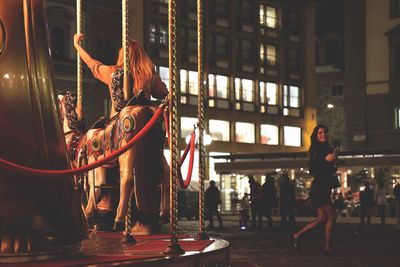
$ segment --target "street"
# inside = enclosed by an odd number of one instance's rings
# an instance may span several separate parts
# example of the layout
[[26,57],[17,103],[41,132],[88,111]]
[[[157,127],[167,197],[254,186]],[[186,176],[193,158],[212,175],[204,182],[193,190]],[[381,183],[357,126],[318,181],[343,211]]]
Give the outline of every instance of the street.
[[[273,227],[264,225],[264,229],[258,230],[240,230],[237,221],[224,221],[224,226],[222,229],[216,228],[212,230],[207,230],[208,235],[212,237],[222,238],[230,242],[230,254],[233,267],[260,266],[322,266],[326,267],[331,266],[339,267],[346,266],[400,266],[400,231],[392,224],[382,227],[376,224],[372,225],[368,230],[358,231],[358,225],[355,223],[346,223],[340,222],[336,225],[333,237],[333,241],[334,247],[338,254],[334,256],[325,256],[323,252],[323,247],[324,239],[322,226],[303,236],[300,240],[303,255],[299,255],[295,249],[289,245],[289,235],[294,229],[298,229],[304,225],[304,222],[299,223],[293,228],[289,226],[280,226],[276,221]],[[182,221],[179,221],[180,232],[195,233],[198,226],[197,221]]]

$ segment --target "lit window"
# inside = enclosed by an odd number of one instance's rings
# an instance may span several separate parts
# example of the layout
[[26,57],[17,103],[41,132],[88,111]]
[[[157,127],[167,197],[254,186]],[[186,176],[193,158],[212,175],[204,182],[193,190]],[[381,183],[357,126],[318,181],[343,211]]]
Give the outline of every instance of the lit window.
[[276,51],[276,47],[272,45],[267,45],[267,64],[271,66],[275,66],[276,64],[276,55],[277,55]]
[[159,38],[159,44],[166,46],[168,46],[168,30],[165,26],[161,26],[160,24],[159,31],[160,31]]
[[228,96],[228,77],[226,76],[209,74],[208,79],[209,77],[209,95],[210,97],[227,98]]
[[181,69],[183,70],[180,70],[180,89],[183,94],[187,94],[196,95],[198,94],[198,76],[197,72],[193,71],[189,71],[185,70]]
[[196,125],[198,120],[196,119],[198,118],[183,117],[182,116],[180,120],[181,124],[180,126],[181,132],[181,138],[185,138],[191,134],[194,129],[194,125]]
[[255,125],[251,123],[247,123],[237,122],[235,124],[235,140],[236,142],[249,143],[255,143]]
[[161,80],[165,83],[168,88],[169,84],[169,68],[167,67],[160,66],[159,69],[159,73]]
[[150,24],[150,30],[149,39],[151,43],[156,43],[156,25],[154,24]]
[[264,44],[260,44],[260,60],[262,64],[263,64],[265,57],[265,55]]
[[236,100],[243,101],[252,102],[253,100],[253,95],[254,91],[253,86],[253,81],[248,79],[245,79],[235,78],[235,92]]
[[260,24],[261,26],[265,26],[271,28],[277,28],[277,11],[275,7],[268,6],[264,5],[260,5],[260,14],[259,12],[260,18]]
[[260,82],[260,102],[263,104],[273,105],[277,105],[277,95],[278,91],[277,88],[277,84],[268,82]]
[[284,107],[296,108],[300,108],[300,96],[299,87],[295,86],[292,86],[284,85],[283,90],[283,103]]
[[274,145],[278,145],[279,143],[279,130],[278,126],[274,125],[265,124],[261,124],[260,131],[260,142],[263,144]]
[[209,120],[209,130],[211,137],[212,135],[212,140],[221,141],[230,141],[230,136],[229,138],[230,132],[230,124],[228,121],[218,120]]
[[270,28],[276,28],[277,26],[277,15],[276,8],[269,6],[267,6],[266,9],[266,26]]
[[287,146],[291,146],[300,147],[301,145],[301,128],[297,127],[288,126],[284,126],[284,145]]

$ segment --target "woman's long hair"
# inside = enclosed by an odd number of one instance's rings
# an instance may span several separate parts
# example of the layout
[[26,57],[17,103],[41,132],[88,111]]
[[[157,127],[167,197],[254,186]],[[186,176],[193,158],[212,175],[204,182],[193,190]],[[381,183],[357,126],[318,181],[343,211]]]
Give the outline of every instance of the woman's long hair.
[[328,134],[328,127],[322,124],[318,124],[313,130],[313,131],[310,137],[311,141],[311,146],[310,144],[309,152],[317,149],[317,150],[322,147],[328,146],[329,148],[329,144],[328,141],[324,142],[325,143],[320,143],[317,138],[318,132],[319,129],[321,128],[325,129]]
[[[141,45],[135,40],[129,40],[129,45],[128,50],[130,71],[134,79],[134,83],[133,87],[135,91],[138,91],[145,88],[151,80],[153,76],[154,68],[154,64],[148,56]],[[119,51],[119,56],[116,65],[123,67],[124,62],[124,58],[123,47]]]

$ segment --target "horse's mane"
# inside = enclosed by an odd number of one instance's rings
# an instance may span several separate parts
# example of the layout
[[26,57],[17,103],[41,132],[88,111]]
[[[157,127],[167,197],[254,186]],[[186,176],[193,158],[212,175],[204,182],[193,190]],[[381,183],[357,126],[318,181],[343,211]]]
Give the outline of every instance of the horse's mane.
[[69,128],[74,131],[78,131],[85,132],[86,128],[83,120],[79,120],[78,114],[76,112],[77,100],[76,96],[71,93],[73,92],[67,91],[64,97],[64,100],[65,114]]

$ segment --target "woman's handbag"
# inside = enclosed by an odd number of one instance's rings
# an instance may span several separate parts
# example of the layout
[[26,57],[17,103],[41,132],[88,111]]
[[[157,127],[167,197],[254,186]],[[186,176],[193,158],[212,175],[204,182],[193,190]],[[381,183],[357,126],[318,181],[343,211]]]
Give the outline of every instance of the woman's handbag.
[[341,187],[340,181],[339,180],[338,175],[333,175],[331,176],[330,177],[330,188],[334,189],[337,188]]

